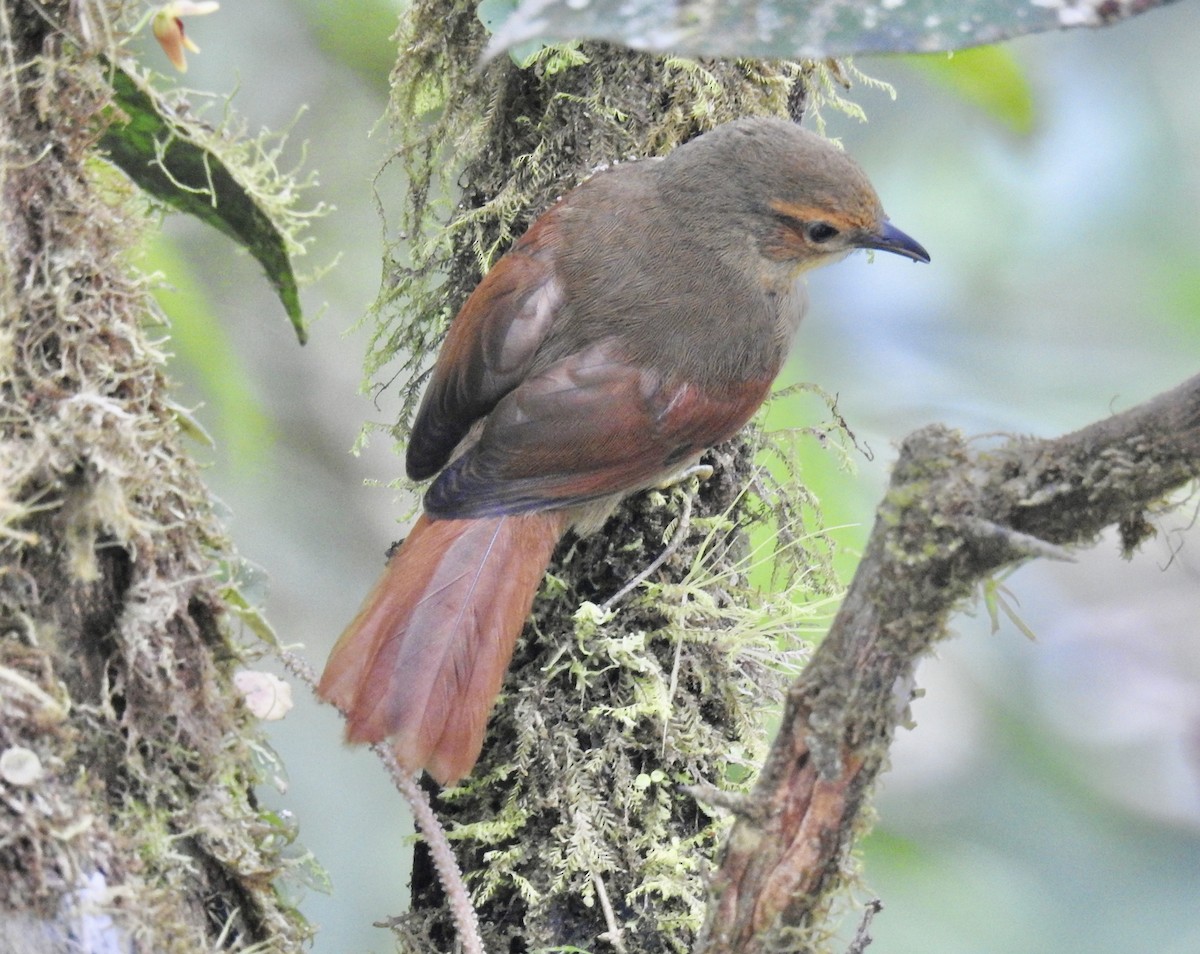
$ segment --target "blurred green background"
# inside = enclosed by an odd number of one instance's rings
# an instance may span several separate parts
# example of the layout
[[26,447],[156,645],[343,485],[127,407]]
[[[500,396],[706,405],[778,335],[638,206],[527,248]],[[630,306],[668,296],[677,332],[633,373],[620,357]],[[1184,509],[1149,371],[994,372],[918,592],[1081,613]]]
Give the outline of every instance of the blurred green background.
[[[897,86],[898,100],[865,88],[852,92],[871,117],[865,126],[830,112],[827,126],[868,169],[893,220],[931,250],[932,267],[860,255],[811,279],[812,306],[784,382],[811,381],[839,395],[839,408],[875,456],[847,474],[814,450],[805,467],[847,549],[861,545],[898,439],[917,426],[937,420],[979,435],[1014,432],[1051,436],[1125,408],[1196,373],[1200,337],[1200,5],[1178,4],[1106,30],[1048,35],[1008,43],[1012,64],[860,58],[858,67]],[[865,847],[865,885],[887,905],[874,924],[875,952],[994,954],[1047,951],[1200,952],[1200,542],[1193,499],[1155,520],[1160,534],[1127,564],[1110,537],[1069,565],[1030,565],[1007,580],[1035,643],[1007,622],[994,634],[981,607],[955,620],[956,637],[920,669],[915,729],[900,736],[878,798],[879,826]],[[161,295],[173,322],[177,394],[217,440],[216,450],[198,447],[238,548],[259,570],[251,588],[280,634],[318,666],[380,568],[406,503],[363,480],[389,481],[402,469],[385,441],[377,440],[358,458],[348,453],[364,420],[391,421],[397,409],[394,389],[374,402],[358,393],[365,334],[349,332],[377,291],[383,235],[371,183],[389,148],[384,113],[396,10],[390,4],[226,3],[218,14],[187,23],[203,54],[190,57],[189,88],[236,93],[235,107],[253,127],[293,128],[289,154],[320,173],[313,197],[337,208],[314,226],[315,244],[300,269],[337,264],[304,295],[309,312],[325,311],[301,349],[256,265],[214,231],[172,215],[148,255],[174,288]],[[286,792],[262,791],[265,801],[297,816],[302,838],[332,877],[333,895],[297,887],[302,909],[321,929],[316,952],[390,951],[389,935],[371,924],[404,906],[409,854],[407,813],[371,756],[342,747],[337,717],[299,692],[297,709],[268,731],[290,775]],[[772,426],[814,423],[821,409],[803,400],[771,408]],[[376,185],[385,208],[398,209],[402,184],[388,171]],[[170,72],[153,43],[137,44],[141,59]]]

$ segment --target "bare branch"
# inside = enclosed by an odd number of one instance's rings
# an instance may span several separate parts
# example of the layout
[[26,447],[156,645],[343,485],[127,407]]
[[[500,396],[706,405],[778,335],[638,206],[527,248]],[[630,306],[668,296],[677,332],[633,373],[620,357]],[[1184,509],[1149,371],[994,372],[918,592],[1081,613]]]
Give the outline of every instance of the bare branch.
[[[1123,413],[1054,440],[1014,439],[996,449],[975,449],[958,434],[938,425],[925,428],[905,440],[863,559],[830,632],[790,690],[781,728],[752,797],[759,811],[739,813],[714,879],[707,926],[697,949],[705,954],[746,954],[769,949],[780,932],[812,925],[837,877],[896,728],[906,717],[913,668],[924,653],[946,633],[946,620],[986,576],[1007,565],[1038,556],[1060,556],[1062,546],[1089,544],[1107,525],[1140,526],[1137,516],[1156,500],[1200,476],[1200,381],[1199,377]],[[1126,533],[1127,549],[1139,541]]]

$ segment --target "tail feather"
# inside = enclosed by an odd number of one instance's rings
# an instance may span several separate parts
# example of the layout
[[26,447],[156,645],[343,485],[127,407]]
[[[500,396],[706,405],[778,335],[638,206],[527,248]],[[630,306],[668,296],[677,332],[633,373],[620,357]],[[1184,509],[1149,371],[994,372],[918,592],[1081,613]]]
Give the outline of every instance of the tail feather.
[[560,511],[464,520],[432,520],[422,515],[333,650],[317,691],[322,698],[338,706],[347,715],[347,739],[352,742],[390,741],[401,764],[410,770],[426,769],[443,784],[466,776],[478,758],[489,714],[555,544],[566,529],[567,519]]

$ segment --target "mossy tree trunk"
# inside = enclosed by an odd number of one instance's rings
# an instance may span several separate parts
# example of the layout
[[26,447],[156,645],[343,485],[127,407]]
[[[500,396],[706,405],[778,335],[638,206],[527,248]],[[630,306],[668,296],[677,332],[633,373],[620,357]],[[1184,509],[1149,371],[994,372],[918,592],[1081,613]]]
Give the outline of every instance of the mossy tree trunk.
[[[803,524],[817,522],[802,493],[780,494],[766,475],[755,478],[753,435],[706,457],[716,474],[704,483],[632,498],[592,539],[563,541],[490,723],[485,753],[471,778],[437,802],[474,890],[487,950],[520,952],[563,947],[634,952],[687,951],[704,921],[704,859],[714,859],[727,823],[684,790],[694,784],[742,791],[765,753],[763,715],[780,696],[785,676],[771,661],[795,660],[800,599],[833,591],[827,545]],[[394,82],[393,117],[411,187],[400,246],[379,310],[374,367],[400,357],[409,398],[394,436],[403,444],[407,417],[446,323],[492,261],[556,198],[604,163],[658,154],[737,115],[798,115],[805,106],[811,69],[795,63],[699,62],[642,55],[599,44],[548,48],[525,69],[504,56],[477,70],[486,35],[472,3],[422,0],[407,15]],[[455,937],[430,865],[418,855],[414,883],[414,911],[396,923],[408,951],[447,951]],[[679,547],[649,581],[612,610],[601,605],[659,555],[677,533]],[[780,589],[773,597],[754,592],[747,579],[753,566],[771,563],[777,548]],[[445,222],[443,195],[458,204]],[[683,496],[691,511],[681,532]]]
[[85,3],[0,1],[0,499],[0,951],[160,951],[239,950],[261,942],[273,950],[297,949],[308,928],[278,897],[273,879],[284,870],[278,853],[291,835],[256,809],[253,797],[256,732],[229,681],[238,657],[221,597],[222,568],[234,563],[181,435],[164,371],[162,319],[128,261],[149,208],[96,153],[110,96],[101,46],[121,11]]

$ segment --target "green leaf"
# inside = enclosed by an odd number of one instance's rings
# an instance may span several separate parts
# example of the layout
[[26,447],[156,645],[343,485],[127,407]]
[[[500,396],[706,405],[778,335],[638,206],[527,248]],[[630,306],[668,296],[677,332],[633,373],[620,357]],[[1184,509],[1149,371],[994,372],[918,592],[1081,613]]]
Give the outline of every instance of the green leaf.
[[151,290],[170,323],[171,349],[177,359],[189,366],[202,390],[205,412],[216,438],[210,437],[199,422],[181,408],[175,410],[181,426],[195,439],[213,446],[221,445],[235,470],[247,474],[263,464],[276,437],[271,421],[251,385],[253,379],[236,347],[207,302],[204,290],[194,277],[185,258],[173,243],[161,234],[147,236],[138,265],[146,274],[165,276],[165,283]]
[[664,2],[660,0],[523,0],[497,31],[487,53],[492,56],[528,40],[597,39],[620,43],[635,49],[700,56],[740,56],[764,58],[820,58],[870,53],[943,51],[993,43],[1019,35],[1078,27],[1103,26],[1176,0],[1148,0],[1135,4],[1107,4],[1069,0],[727,0],[720,2]]
[[388,88],[388,76],[396,61],[396,47],[393,39],[399,5],[392,0],[356,0],[351,16],[340,3],[331,3],[326,0],[302,0],[305,18],[309,27],[309,34],[322,50],[353,71],[373,90],[386,95]]
[[259,261],[282,302],[301,344],[308,339],[289,253],[289,238],[252,191],[215,151],[213,134],[197,123],[178,115],[150,86],[120,67],[109,63],[108,74],[114,93],[115,108],[109,112],[110,124],[100,142],[110,159],[144,191],[178,210],[197,217],[241,244]]
[[986,46],[945,54],[933,54],[908,57],[904,61],[938,84],[948,89],[966,101],[978,107],[1019,135],[1027,135],[1033,131],[1035,115],[1032,90],[1024,71],[1008,50],[995,46]]

